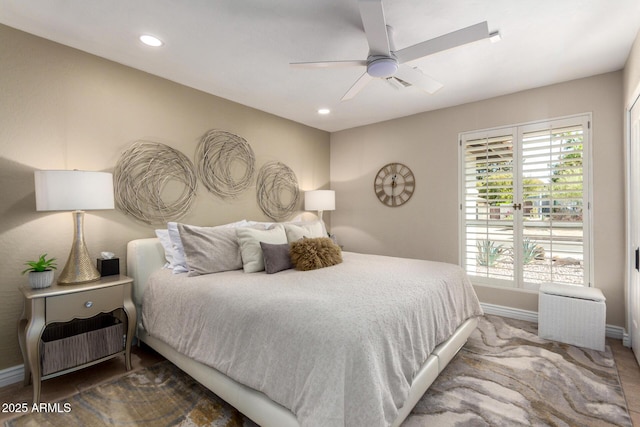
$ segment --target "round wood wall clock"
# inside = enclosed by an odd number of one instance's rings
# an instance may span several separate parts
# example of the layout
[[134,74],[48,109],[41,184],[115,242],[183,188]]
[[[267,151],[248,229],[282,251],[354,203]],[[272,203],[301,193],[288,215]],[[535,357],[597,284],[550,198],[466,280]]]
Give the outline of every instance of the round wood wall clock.
[[412,196],[415,189],[415,178],[410,168],[403,164],[399,163],[389,163],[381,168],[378,172],[374,180],[374,190],[377,197],[384,205],[391,207],[397,207],[402,205],[408,201]]

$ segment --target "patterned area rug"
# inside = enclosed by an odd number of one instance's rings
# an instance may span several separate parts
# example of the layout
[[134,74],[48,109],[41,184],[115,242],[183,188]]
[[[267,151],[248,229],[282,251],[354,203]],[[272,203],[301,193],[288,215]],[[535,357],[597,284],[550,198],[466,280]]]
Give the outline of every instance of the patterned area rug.
[[[403,427],[432,426],[632,426],[610,348],[601,353],[537,338],[536,324],[493,316],[485,316],[465,346],[417,404]],[[200,426],[255,427],[254,423],[168,362],[161,362],[149,368],[135,372],[85,391],[59,402],[60,413],[45,412],[28,414],[6,422],[6,427],[27,426],[50,427],[99,426]],[[64,413],[66,402],[71,410]]]
[[56,427],[131,426],[155,427],[162,426],[198,427],[205,426],[253,427],[257,425],[247,419],[236,410],[169,362],[163,361],[145,369],[140,370],[74,395],[41,412],[32,412],[21,417],[6,421],[5,426]]
[[603,353],[537,338],[537,324],[488,315],[479,320],[479,325],[459,354],[441,374],[412,411],[402,427],[430,426],[632,426],[613,357],[609,346]]

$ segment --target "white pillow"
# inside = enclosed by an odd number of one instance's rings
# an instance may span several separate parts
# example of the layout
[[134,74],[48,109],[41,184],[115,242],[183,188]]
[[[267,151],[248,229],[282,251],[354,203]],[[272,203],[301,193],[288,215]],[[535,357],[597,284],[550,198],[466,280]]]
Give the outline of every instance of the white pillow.
[[188,272],[184,250],[180,237],[177,222],[168,222],[167,224],[168,232],[172,247],[173,251],[173,273],[176,274],[181,273]]
[[286,234],[282,224],[275,224],[271,229],[265,230],[248,227],[236,228],[236,234],[239,242],[244,272],[249,273],[262,271],[265,269],[263,255],[260,242],[275,244],[281,244],[288,243]]
[[271,222],[265,222],[249,220],[247,222],[247,226],[254,228],[261,229],[267,229],[271,228],[274,224],[278,224],[277,223]]
[[[189,271],[185,256],[184,249],[180,236],[177,224],[177,222],[168,222],[167,225],[168,232],[173,251],[173,273],[175,274],[187,272]],[[231,228],[244,227],[248,226],[248,222],[243,219],[243,220],[223,225],[210,228]]]
[[170,239],[168,229],[156,229],[155,232],[156,235],[159,239],[164,251],[166,261],[167,261],[164,267],[167,268],[173,269],[174,265],[173,266],[174,260],[174,252],[172,244]]
[[285,222],[284,226],[287,238],[289,243],[294,242],[304,237],[310,238],[327,237],[324,231],[321,221],[312,221],[310,222],[286,223]]

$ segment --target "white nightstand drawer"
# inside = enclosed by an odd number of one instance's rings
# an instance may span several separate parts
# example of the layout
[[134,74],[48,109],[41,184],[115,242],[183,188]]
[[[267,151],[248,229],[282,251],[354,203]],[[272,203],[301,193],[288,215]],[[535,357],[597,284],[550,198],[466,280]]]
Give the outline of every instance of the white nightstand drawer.
[[63,322],[71,320],[74,318],[88,318],[103,312],[108,312],[123,306],[123,286],[113,286],[108,288],[97,289],[70,294],[51,297],[46,297],[46,323],[57,321]]

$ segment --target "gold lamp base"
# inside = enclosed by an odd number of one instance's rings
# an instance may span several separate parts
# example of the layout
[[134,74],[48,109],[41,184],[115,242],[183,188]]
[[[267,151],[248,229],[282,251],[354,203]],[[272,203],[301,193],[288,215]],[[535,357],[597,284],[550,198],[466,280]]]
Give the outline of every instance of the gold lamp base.
[[90,257],[84,241],[83,225],[84,211],[73,211],[74,221],[74,238],[69,257],[65,266],[58,278],[58,284],[63,285],[70,285],[84,283],[98,280],[101,276],[94,265]]

